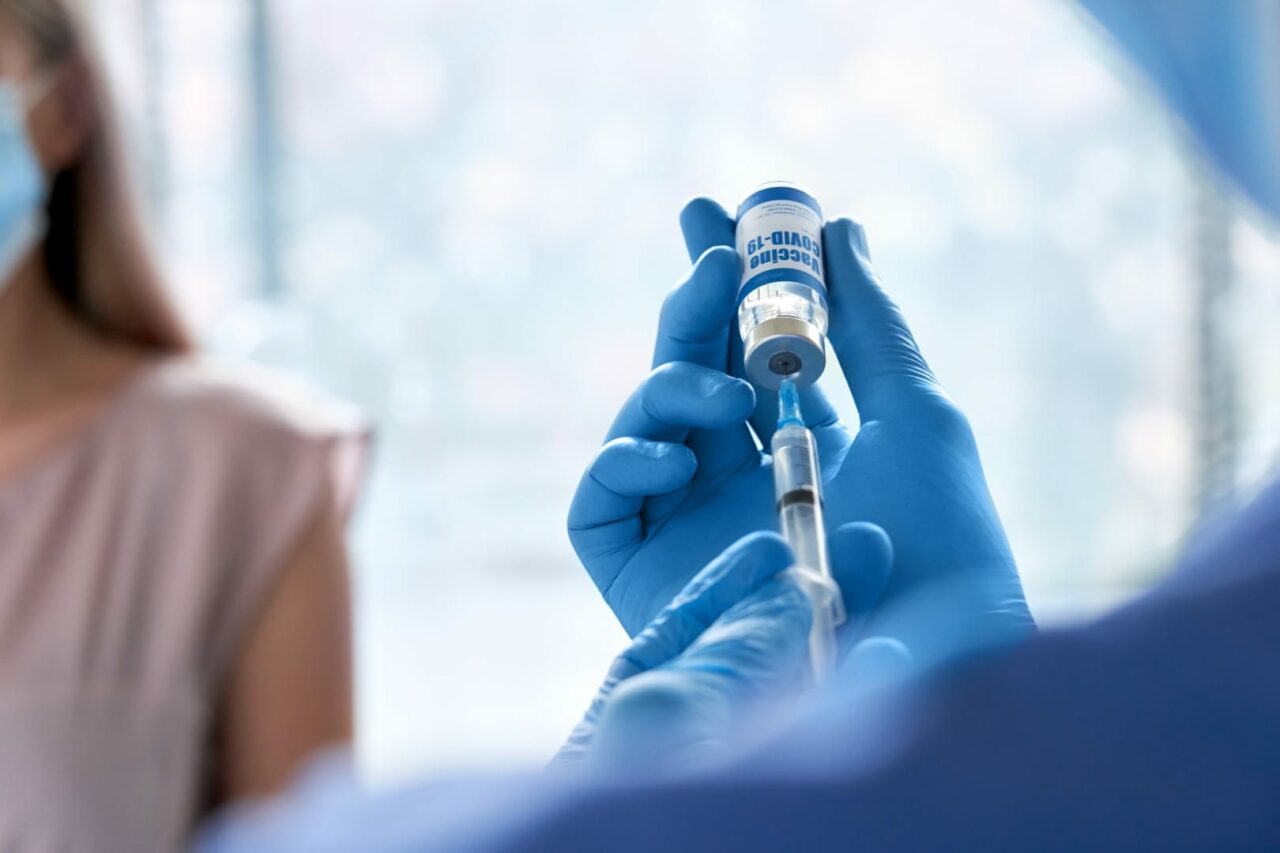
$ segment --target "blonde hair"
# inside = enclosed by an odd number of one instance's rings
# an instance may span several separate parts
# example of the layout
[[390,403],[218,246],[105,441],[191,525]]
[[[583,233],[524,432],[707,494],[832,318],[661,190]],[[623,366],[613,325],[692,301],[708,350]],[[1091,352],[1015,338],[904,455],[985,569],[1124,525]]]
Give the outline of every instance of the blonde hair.
[[0,10],[24,31],[36,48],[40,63],[50,66],[78,64],[89,128],[78,159],[53,177],[48,207],[48,229],[44,244],[44,260],[56,291],[78,316],[104,333],[150,349],[181,352],[193,349],[192,337],[164,285],[141,223],[131,190],[104,78],[81,19],[65,0],[0,0]]

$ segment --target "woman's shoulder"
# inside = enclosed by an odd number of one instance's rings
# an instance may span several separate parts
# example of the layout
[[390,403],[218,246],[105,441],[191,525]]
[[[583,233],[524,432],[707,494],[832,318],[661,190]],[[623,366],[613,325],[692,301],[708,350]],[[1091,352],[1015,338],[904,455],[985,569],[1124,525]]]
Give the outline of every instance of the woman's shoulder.
[[[145,537],[151,547],[129,545],[127,571],[144,572],[154,600],[198,610],[192,621],[204,631],[195,642],[207,673],[222,673],[240,646],[250,620],[259,612],[294,549],[319,518],[347,521],[363,482],[369,448],[366,421],[354,407],[337,401],[302,382],[271,370],[203,357],[173,357],[144,364],[116,404],[114,419],[91,454],[83,454],[89,477],[98,472],[113,503],[132,522],[112,525],[113,537],[117,528]],[[197,601],[191,590],[206,592]]]
[[139,487],[170,491],[175,472],[181,472],[181,487],[190,493],[213,492],[248,511],[265,506],[284,508],[298,501],[314,503],[322,491],[334,497],[344,518],[351,508],[366,472],[372,433],[360,410],[327,395],[301,381],[272,370],[205,357],[172,357],[146,366],[120,404],[119,419],[108,432],[117,460],[132,460],[136,471],[148,471],[156,476],[136,478]]
[[251,436],[309,439],[367,435],[369,427],[365,416],[354,406],[341,401],[292,376],[263,367],[202,356],[186,356],[163,359],[144,367],[130,396],[130,408],[147,419],[156,418],[185,428],[219,431],[240,437]]

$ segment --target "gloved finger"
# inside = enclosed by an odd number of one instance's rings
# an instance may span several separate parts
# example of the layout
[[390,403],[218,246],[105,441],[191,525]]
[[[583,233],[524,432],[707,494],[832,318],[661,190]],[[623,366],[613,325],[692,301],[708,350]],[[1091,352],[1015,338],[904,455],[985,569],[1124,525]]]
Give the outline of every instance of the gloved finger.
[[624,437],[609,442],[600,451],[584,479],[600,484],[612,493],[632,498],[666,494],[687,485],[696,470],[697,460],[689,449],[682,444]]
[[736,304],[735,300],[740,274],[739,255],[729,246],[716,246],[709,249],[696,258],[689,276],[668,294],[661,309],[653,359],[654,367],[670,362],[690,362],[723,371],[727,368],[729,333]]
[[[717,370],[686,362],[672,362],[656,368],[624,405],[608,433],[608,440],[626,436],[668,441],[684,442],[691,429],[726,430],[744,424],[754,407],[754,392],[749,384]],[[757,452],[744,427],[734,435],[723,436],[729,448],[723,452],[738,455]]]
[[901,311],[881,286],[871,266],[865,232],[858,223],[842,217],[824,225],[824,242],[831,317],[829,338],[839,359],[863,422],[877,419],[918,402],[945,397],[916,343]]
[[[729,344],[736,335],[736,295],[740,278],[740,261],[733,249],[733,222],[718,204],[708,199],[694,199],[681,213],[682,230],[695,265],[692,275],[668,296],[663,306],[654,358],[655,364],[675,360],[685,360],[729,372]],[[754,441],[745,426],[740,430],[691,433],[688,442],[702,460],[704,474],[712,476],[741,462],[745,454],[754,450]],[[699,235],[689,241],[693,231]]]
[[913,657],[906,645],[896,638],[878,635],[859,640],[848,653],[840,664],[835,680],[863,692],[870,693],[885,689],[906,680],[916,668]]
[[[645,535],[641,511],[646,497],[674,492],[688,484],[697,469],[697,461],[692,451],[681,444],[624,437],[609,442],[601,450],[580,481],[569,512],[568,525],[571,544],[590,571],[615,571],[613,561],[603,567],[597,558],[603,554],[615,554],[638,545]],[[593,573],[593,579],[603,590],[611,581],[610,577],[596,577]]]
[[683,651],[664,663],[618,683],[602,705],[589,760],[594,766],[615,769],[639,766],[688,770],[699,763],[723,757],[737,727],[751,710],[750,701],[766,696],[775,696],[807,675],[808,645],[812,608],[809,598],[790,577],[783,575],[765,581],[758,589],[729,608]]
[[846,620],[840,631],[846,646],[856,640],[869,614],[879,602],[891,575],[894,557],[892,543],[883,529],[866,521],[844,524],[828,536],[828,544],[833,576],[841,590],[846,613]]
[[807,662],[809,633],[813,616],[812,601],[792,577],[785,573],[772,578],[755,591],[732,606],[694,640],[684,652],[665,665],[671,669],[697,670],[728,675],[732,681],[750,683],[760,687],[765,680],[791,678]]
[[[687,203],[680,215],[681,230],[691,259],[704,258],[714,247],[731,247],[735,245],[735,220],[714,200],[700,196]],[[808,425],[815,431],[828,427],[838,427],[836,434],[830,437],[847,444],[847,433],[826,396],[815,385],[801,389],[801,405]],[[730,305],[724,316],[728,342],[728,373],[745,378],[742,341],[738,330],[736,313],[740,268],[735,265],[734,278],[729,289]],[[776,393],[757,388],[757,405],[749,423],[763,446],[767,447],[775,430],[778,417],[778,401]]]
[[863,632],[866,637],[876,636],[892,638],[909,649],[912,662],[918,672],[925,672],[949,665],[957,660],[1017,644],[1035,633],[1036,627],[1022,597],[1020,585],[1013,587],[1008,579],[957,572],[915,582],[902,589],[895,589],[892,597],[879,605],[869,618]]
[[[691,200],[685,205],[680,214],[680,225],[690,260],[694,260],[700,257],[710,249],[718,246],[735,247],[735,219],[720,205],[708,197],[699,197]],[[736,297],[737,284],[735,280],[732,297]]]
[[794,558],[790,548],[778,533],[758,532],[740,539],[698,573],[683,590],[637,637],[624,656],[641,671],[652,669],[681,653],[725,612],[789,566]]
[[729,742],[737,710],[714,676],[659,668],[638,674],[620,683],[602,703],[589,746],[579,763],[587,772],[615,778],[620,774],[684,772],[722,759],[729,754]]

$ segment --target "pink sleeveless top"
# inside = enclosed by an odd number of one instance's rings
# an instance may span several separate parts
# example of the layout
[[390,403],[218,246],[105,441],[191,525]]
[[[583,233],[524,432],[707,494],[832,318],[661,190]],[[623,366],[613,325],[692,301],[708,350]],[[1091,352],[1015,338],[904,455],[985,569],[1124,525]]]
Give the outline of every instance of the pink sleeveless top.
[[0,851],[164,851],[181,847],[196,817],[202,780],[209,767],[211,717],[219,683],[274,579],[305,527],[334,495],[348,507],[362,467],[367,433],[354,411],[315,401],[284,380],[186,358],[150,366],[117,397],[91,427],[33,467],[0,481]]

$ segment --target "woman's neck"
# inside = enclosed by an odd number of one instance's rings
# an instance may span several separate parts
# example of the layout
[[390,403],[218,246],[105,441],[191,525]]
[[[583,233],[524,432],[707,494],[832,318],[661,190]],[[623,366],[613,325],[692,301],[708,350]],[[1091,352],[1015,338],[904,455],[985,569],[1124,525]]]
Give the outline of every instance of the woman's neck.
[[19,416],[60,400],[66,395],[100,390],[122,379],[141,359],[141,354],[126,345],[117,344],[97,333],[70,312],[57,295],[38,251],[33,251],[0,289],[0,419]]

